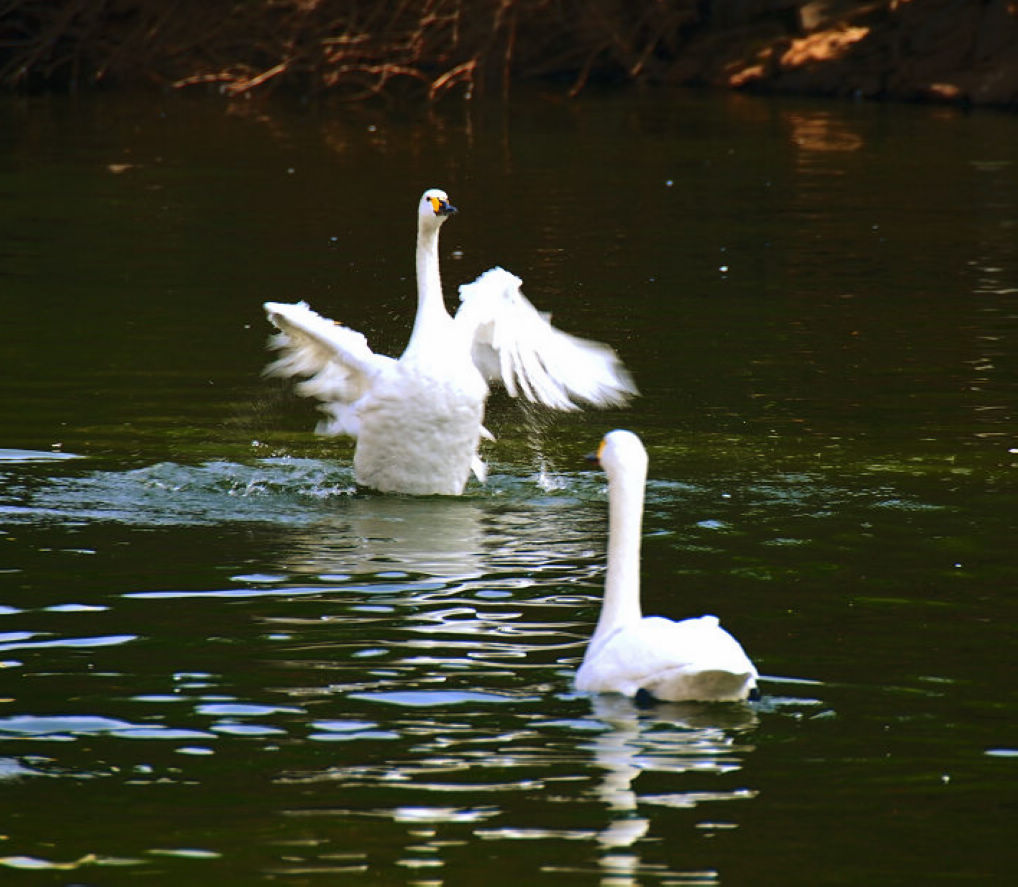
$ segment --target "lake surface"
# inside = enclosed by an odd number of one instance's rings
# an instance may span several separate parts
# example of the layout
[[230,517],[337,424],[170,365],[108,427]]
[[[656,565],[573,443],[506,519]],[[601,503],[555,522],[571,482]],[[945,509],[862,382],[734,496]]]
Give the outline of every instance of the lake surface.
[[[0,101],[0,622],[0,866],[3,883],[653,885],[1005,883],[1018,863],[1018,689],[1014,678],[1018,637],[1018,117],[937,109],[662,92],[585,97],[574,104],[536,94],[466,111],[455,104],[423,117],[329,106],[121,96]],[[300,299],[366,333],[374,349],[398,354],[412,326],[414,210],[424,187],[444,186],[461,212],[442,229],[446,294],[495,263],[521,275],[527,295],[562,328],[614,344],[643,391],[629,410],[550,416],[496,395],[489,404],[491,478],[459,499],[388,497],[355,490],[349,443],[314,437],[314,408],[259,372],[268,359],[262,301]],[[607,523],[604,478],[581,459],[612,426],[638,431],[651,453],[644,546],[645,610],[677,617],[717,612],[763,673],[758,704],[635,707],[625,699],[574,694],[570,682],[598,614]]]

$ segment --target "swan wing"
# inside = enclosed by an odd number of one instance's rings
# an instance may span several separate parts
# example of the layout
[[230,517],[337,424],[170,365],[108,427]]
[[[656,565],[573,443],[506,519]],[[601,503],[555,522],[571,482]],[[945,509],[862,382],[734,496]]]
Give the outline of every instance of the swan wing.
[[561,410],[578,410],[577,400],[602,407],[624,404],[638,392],[632,379],[613,349],[604,344],[572,336],[553,327],[547,315],[538,311],[521,293],[521,279],[497,266],[487,271],[471,283],[460,286],[461,305],[455,317],[456,327],[471,340],[474,363],[488,380],[500,380],[512,397],[523,395],[527,400]]
[[263,305],[268,319],[280,331],[269,339],[269,347],[280,352],[280,356],[263,370],[263,375],[273,377],[306,377],[294,387],[298,394],[321,401],[321,409],[330,418],[318,426],[318,433],[357,435],[358,421],[353,406],[368,393],[379,372],[386,366],[395,362],[392,358],[372,353],[363,334],[323,317],[303,303],[268,302]]

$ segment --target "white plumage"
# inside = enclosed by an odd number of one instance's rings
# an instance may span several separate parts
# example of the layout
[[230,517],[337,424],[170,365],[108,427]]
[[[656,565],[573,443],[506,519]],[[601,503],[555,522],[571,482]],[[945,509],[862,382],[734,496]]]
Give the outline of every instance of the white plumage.
[[609,489],[609,534],[606,582],[600,617],[574,682],[580,691],[611,692],[634,696],[641,690],[662,701],[734,701],[748,698],[755,690],[758,672],[736,639],[722,628],[713,614],[676,622],[662,617],[643,617],[640,602],[640,543],[648,456],[639,438],[631,432],[618,430],[606,434],[596,456],[607,474]]
[[482,425],[489,380],[502,382],[510,394],[560,410],[578,409],[581,402],[597,406],[621,405],[638,392],[612,348],[558,331],[522,296],[520,279],[501,268],[493,268],[460,289],[461,306],[454,317],[446,311],[439,272],[438,237],[441,224],[455,210],[444,191],[432,189],[424,193],[418,210],[417,259],[418,308],[410,340],[399,360],[372,352],[363,335],[317,314],[304,303],[288,304],[269,302],[264,305],[269,320],[281,331],[269,341],[282,355],[264,370],[270,376],[305,377],[295,388],[299,394],[318,399],[327,418],[318,425],[319,434],[345,434],[357,438],[354,460],[356,482],[384,492],[457,495],[463,492],[471,470],[483,481],[486,472],[478,451],[481,436],[492,437]]

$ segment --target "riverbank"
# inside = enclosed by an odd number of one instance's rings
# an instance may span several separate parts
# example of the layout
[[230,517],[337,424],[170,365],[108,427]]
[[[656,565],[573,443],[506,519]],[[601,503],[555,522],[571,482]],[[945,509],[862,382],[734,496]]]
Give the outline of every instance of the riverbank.
[[265,0],[224,5],[186,0],[167,6],[162,0],[14,0],[0,9],[0,86],[9,91],[75,90],[143,83],[163,90],[210,90],[228,97],[252,96],[282,90],[311,95],[329,93],[357,101],[377,96],[428,100],[508,93],[515,82],[543,80],[574,96],[592,82],[694,85],[738,90],[1018,108],[1018,5],[1010,0],[635,0],[435,0],[422,4],[377,3],[364,7],[342,0]]

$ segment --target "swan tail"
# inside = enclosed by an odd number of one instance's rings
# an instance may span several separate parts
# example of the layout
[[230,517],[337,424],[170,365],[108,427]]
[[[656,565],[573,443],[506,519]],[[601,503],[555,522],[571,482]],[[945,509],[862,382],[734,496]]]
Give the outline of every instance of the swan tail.
[[538,311],[521,292],[521,279],[499,267],[487,271],[471,283],[460,287],[461,306],[454,321],[472,340],[472,354],[475,364],[486,378],[501,381],[509,394],[559,410],[577,410],[583,403],[599,407],[621,406],[639,393],[631,376],[613,349],[605,344],[573,336],[552,326],[548,315]]
[[659,701],[738,701],[749,699],[756,687],[756,670],[734,672],[721,668],[711,669],[707,668],[661,675],[639,689]]

